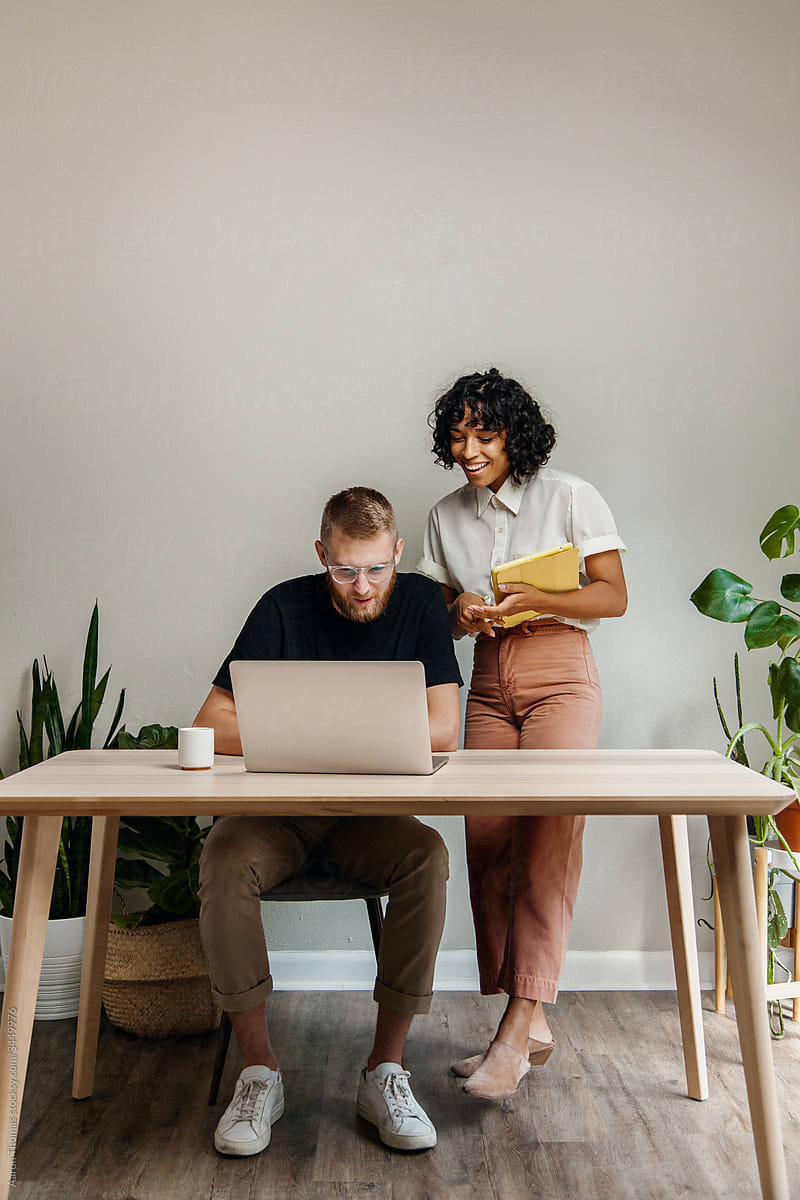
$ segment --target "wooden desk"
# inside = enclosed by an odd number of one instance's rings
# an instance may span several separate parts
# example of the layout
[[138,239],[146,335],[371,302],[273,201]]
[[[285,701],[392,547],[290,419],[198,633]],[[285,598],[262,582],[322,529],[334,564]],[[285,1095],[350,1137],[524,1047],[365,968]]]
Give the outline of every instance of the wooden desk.
[[745,814],[777,813],[792,800],[792,791],[716,754],[702,751],[608,751],[462,751],[432,777],[247,774],[239,758],[220,756],[209,772],[180,772],[174,751],[81,751],[62,754],[0,783],[0,815],[24,815],[25,820],[13,932],[3,1008],[4,1045],[0,1054],[0,1136],[8,1150],[8,1169],[0,1174],[0,1200],[8,1196],[62,815],[88,815],[94,817],[88,904],[73,1092],[76,1099],[91,1095],[101,1006],[100,1000],[119,819],[123,815],[207,815],[233,813],[328,814],[413,813],[423,816],[497,812],[521,814],[657,815],[659,820],[689,1095],[698,1100],[708,1096],[690,882],[686,813],[708,816],[725,926],[744,1069],[763,1196],[768,1200],[789,1200],[758,937]]

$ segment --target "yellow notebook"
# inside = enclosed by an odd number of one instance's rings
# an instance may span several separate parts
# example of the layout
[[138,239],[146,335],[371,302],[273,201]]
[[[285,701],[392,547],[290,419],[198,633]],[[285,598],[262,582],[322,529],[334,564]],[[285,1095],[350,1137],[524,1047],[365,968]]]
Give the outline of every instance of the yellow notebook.
[[[569,542],[538,553],[511,561],[492,568],[491,574],[495,600],[499,604],[506,594],[499,591],[500,583],[527,583],[543,591],[556,593],[576,590],[579,585],[578,565],[579,557],[578,549]],[[531,610],[503,618],[503,627],[510,628],[541,614]]]

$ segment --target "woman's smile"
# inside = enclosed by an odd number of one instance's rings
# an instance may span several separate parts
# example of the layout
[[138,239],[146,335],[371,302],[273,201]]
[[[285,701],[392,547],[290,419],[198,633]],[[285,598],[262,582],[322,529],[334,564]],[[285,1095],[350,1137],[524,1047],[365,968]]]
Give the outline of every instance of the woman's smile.
[[460,466],[469,482],[476,487],[487,487],[494,491],[498,490],[510,473],[510,462],[505,446],[505,431],[499,432],[484,428],[477,424],[480,416],[467,409],[461,421],[450,429],[450,447],[454,462]]

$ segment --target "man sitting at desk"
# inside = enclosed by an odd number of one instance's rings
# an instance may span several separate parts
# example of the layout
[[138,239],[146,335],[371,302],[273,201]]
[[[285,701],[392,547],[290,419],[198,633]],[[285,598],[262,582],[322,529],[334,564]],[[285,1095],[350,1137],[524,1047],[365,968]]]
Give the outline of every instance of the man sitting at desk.
[[[215,1147],[225,1155],[253,1155],[269,1145],[272,1125],[284,1111],[283,1083],[267,1027],[266,1001],[273,988],[259,906],[259,894],[301,870],[311,855],[335,862],[342,876],[387,889],[389,896],[374,994],[378,1007],[374,1044],[358,1083],[357,1112],[377,1127],[381,1140],[391,1148],[417,1150],[436,1144],[435,1127],[413,1096],[403,1062],[403,1047],[414,1014],[429,1012],[435,961],[444,921],[448,855],[440,834],[411,816],[283,817],[230,815],[218,820],[209,832],[200,861],[201,934],[216,1003],[229,1013],[243,1061],[233,1098],[215,1129]],[[316,551],[326,572],[284,582],[269,590],[253,608],[194,723],[214,727],[217,752],[242,754],[228,663],[241,659],[418,659],[424,664],[432,751],[446,752],[458,747],[460,675],[453,651],[449,618],[439,587],[423,576],[396,573],[403,546],[390,503],[378,491],[356,486],[331,497],[324,509]]]

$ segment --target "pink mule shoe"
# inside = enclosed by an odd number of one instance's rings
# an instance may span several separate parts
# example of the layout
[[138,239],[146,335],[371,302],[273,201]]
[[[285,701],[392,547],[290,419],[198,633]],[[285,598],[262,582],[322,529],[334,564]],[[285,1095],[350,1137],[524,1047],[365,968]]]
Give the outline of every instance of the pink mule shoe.
[[490,1099],[502,1099],[515,1094],[521,1080],[530,1072],[530,1063],[528,1057],[506,1043],[495,1040],[490,1045],[483,1060],[464,1084],[462,1088],[465,1094]]
[[[528,1058],[531,1066],[543,1066],[549,1058],[555,1048],[555,1040],[548,1043],[543,1043],[532,1038],[528,1038]],[[454,1075],[463,1078],[470,1078],[483,1061],[487,1052],[482,1052],[458,1061],[452,1064],[451,1071]]]

